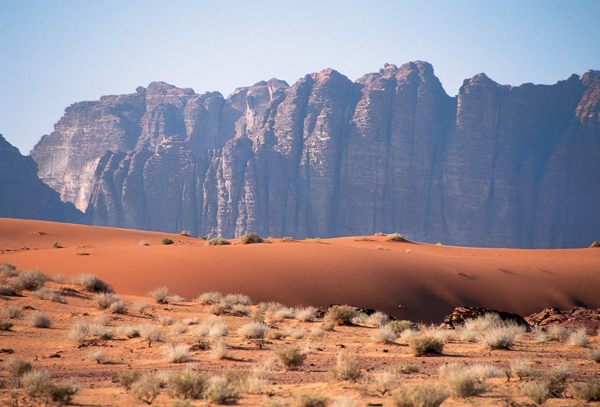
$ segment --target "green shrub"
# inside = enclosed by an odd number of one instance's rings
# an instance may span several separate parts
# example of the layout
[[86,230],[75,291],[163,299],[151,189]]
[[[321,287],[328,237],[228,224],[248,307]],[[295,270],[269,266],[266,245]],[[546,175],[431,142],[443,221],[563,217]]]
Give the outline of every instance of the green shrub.
[[330,320],[336,325],[352,325],[352,320],[357,314],[357,310],[353,307],[346,305],[332,305],[328,310],[326,315],[326,319]]
[[173,245],[174,243],[174,241],[172,239],[168,238],[164,238],[161,243],[163,245]]
[[422,356],[430,353],[441,354],[443,351],[444,343],[438,339],[428,335],[423,335],[412,338],[409,342],[409,345],[413,356]]
[[241,244],[246,244],[261,243],[265,242],[265,239],[261,238],[260,236],[253,232],[250,232],[238,238],[238,243]]
[[231,245],[231,242],[221,237],[216,237],[211,239],[204,245],[208,246],[223,245]]
[[283,348],[277,349],[276,354],[278,359],[281,364],[289,370],[298,370],[303,364],[306,358],[307,354],[298,347],[296,346],[287,346]]

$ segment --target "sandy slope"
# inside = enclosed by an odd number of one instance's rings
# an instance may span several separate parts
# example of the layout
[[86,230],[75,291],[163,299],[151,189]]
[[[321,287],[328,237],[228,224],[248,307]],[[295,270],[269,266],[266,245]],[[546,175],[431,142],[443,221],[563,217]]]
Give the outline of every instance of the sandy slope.
[[[271,300],[290,305],[321,305],[341,303],[378,309],[400,318],[438,322],[457,305],[479,306],[527,315],[550,306],[566,309],[581,305],[593,308],[600,308],[600,249],[539,250],[485,249],[454,247],[409,243],[386,242],[383,237],[369,237],[367,241],[350,238],[327,239],[319,243],[312,240],[283,242],[273,239],[274,244],[241,245],[206,247],[204,241],[177,235],[26,220],[0,219],[0,260],[12,263],[24,270],[36,267],[50,275],[61,274],[69,276],[90,272],[111,283],[119,294],[142,295],[157,287],[167,285],[172,292],[191,299],[203,292],[217,290],[223,293],[243,292],[257,302]],[[164,237],[170,237],[177,242],[172,247],[159,244]],[[139,246],[141,239],[150,242],[152,246]],[[53,249],[53,242],[58,242],[65,248]],[[382,246],[388,250],[378,250],[376,246]]]

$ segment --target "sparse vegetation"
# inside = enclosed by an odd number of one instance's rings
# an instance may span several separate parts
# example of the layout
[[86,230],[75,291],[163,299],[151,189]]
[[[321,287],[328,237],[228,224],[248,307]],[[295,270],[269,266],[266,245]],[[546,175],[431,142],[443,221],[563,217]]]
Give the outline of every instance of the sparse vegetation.
[[172,345],[166,345],[162,347],[164,354],[164,359],[169,362],[174,363],[183,363],[188,362],[191,358],[189,347],[186,345],[176,345],[170,344]]
[[477,376],[475,371],[466,366],[455,363],[452,363],[440,366],[439,371],[440,378],[446,382],[455,396],[459,398],[464,398],[474,396],[484,392],[486,388],[483,381]]
[[27,321],[29,325],[38,328],[48,328],[51,326],[51,322],[50,318],[46,316],[43,312],[38,311],[34,311],[27,315]]
[[221,237],[217,237],[210,239],[206,244],[206,246],[210,246],[227,245],[231,245],[231,242]]
[[12,319],[18,318],[21,313],[21,309],[19,307],[13,306],[8,306],[2,310],[2,317]]
[[325,407],[329,401],[326,397],[316,394],[309,393],[305,393],[300,395],[295,404],[299,407]]
[[370,337],[376,342],[384,344],[393,342],[397,339],[397,335],[389,326],[385,325],[387,326],[382,326],[373,331]]
[[151,291],[146,295],[151,298],[152,298],[159,304],[167,304],[169,301],[169,291],[168,287],[164,286]]
[[161,329],[154,325],[149,323],[140,325],[139,330],[140,336],[148,342],[148,346],[151,347],[153,342],[164,342],[164,335]]
[[208,373],[195,371],[189,368],[184,371],[173,373],[169,376],[167,392],[172,397],[176,397],[182,399],[197,399],[201,397],[206,389],[208,384],[209,377]]
[[386,235],[385,239],[386,241],[397,242],[404,242],[406,241],[405,237],[401,234],[397,233],[394,233]]
[[46,300],[59,303],[63,301],[61,293],[55,290],[45,287],[39,287],[34,293],[35,296],[43,300]]
[[263,323],[257,322],[251,322],[241,326],[238,330],[238,335],[239,335],[247,339],[255,338],[264,338],[269,329],[269,326]]
[[409,345],[413,356],[421,356],[432,353],[436,354],[440,354],[443,352],[444,344],[442,341],[429,335],[423,335],[412,338],[409,342]]
[[14,323],[6,321],[0,321],[0,331],[9,331],[14,325]]
[[138,380],[131,384],[130,390],[132,395],[136,398],[144,402],[149,405],[152,404],[153,400],[160,394],[161,382],[160,378],[155,374],[147,373]]
[[279,361],[286,369],[291,370],[298,370],[303,364],[306,358],[306,353],[296,346],[287,346],[276,350],[276,354]]
[[164,238],[161,242],[162,245],[173,245],[174,243],[174,241],[172,239],[168,238]]
[[205,305],[209,305],[214,303],[218,303],[222,300],[223,296],[220,292],[207,292],[202,294],[201,294],[195,299],[192,301]]
[[234,384],[229,382],[228,380],[220,376],[214,376],[209,379],[207,388],[205,392],[206,397],[212,402],[218,404],[225,404],[226,402],[233,401],[239,398],[239,392]]
[[442,386],[431,382],[429,383],[414,385],[403,385],[392,392],[392,401],[396,407],[439,407],[449,396]]
[[406,330],[412,330],[417,331],[419,326],[415,323],[411,321],[403,320],[395,320],[397,321],[392,321],[387,325],[398,335],[405,331]]
[[589,359],[597,363],[600,363],[600,349],[596,348],[597,349],[592,349],[587,352],[587,355]]
[[112,287],[108,284],[95,275],[91,274],[82,274],[72,278],[72,283],[77,284],[82,286],[84,290],[88,292],[105,293],[113,292]]
[[355,355],[352,355],[345,352],[340,352],[337,356],[337,360],[336,365],[332,368],[330,372],[333,378],[337,380],[346,380],[355,381],[362,376],[359,361]]
[[44,284],[51,279],[41,271],[37,269],[33,269],[21,274],[17,277],[21,283],[22,289],[29,290],[34,290],[44,285]]
[[250,232],[238,238],[238,243],[240,244],[244,244],[263,243],[268,242],[267,240],[262,238],[254,232]]
[[352,320],[357,314],[356,308],[345,305],[332,305],[328,310],[326,315],[326,319],[330,320],[336,325],[352,325]]
[[118,375],[117,379],[120,385],[121,384],[126,390],[130,390],[132,385],[139,377],[139,373],[134,369],[129,370],[121,371]]
[[583,383],[578,383],[574,384],[572,388],[574,397],[580,399],[590,402],[591,401],[600,401],[600,380],[593,380]]
[[139,245],[142,246],[151,246],[151,243],[144,240],[143,240],[139,242]]

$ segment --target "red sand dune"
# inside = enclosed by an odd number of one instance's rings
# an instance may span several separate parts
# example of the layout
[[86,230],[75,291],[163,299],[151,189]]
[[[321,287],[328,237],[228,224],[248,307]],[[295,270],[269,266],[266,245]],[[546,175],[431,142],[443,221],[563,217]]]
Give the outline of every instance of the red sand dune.
[[[25,220],[0,219],[0,261],[12,263],[25,270],[36,267],[50,275],[62,274],[68,276],[89,273],[95,274],[114,286],[116,293],[142,296],[154,288],[167,285],[171,292],[192,299],[202,292],[213,291],[248,294],[254,301],[277,301],[289,305],[322,305],[340,303],[377,309],[400,318],[428,322],[440,322],[457,305],[477,306],[528,315],[550,306],[567,309],[577,306],[600,308],[600,248],[554,250],[480,249],[411,243],[386,242],[383,237],[370,237],[365,241],[350,237],[323,240],[320,244],[312,240],[284,242],[273,239],[274,244],[260,244],[205,247],[205,241],[171,234]],[[176,243],[171,246],[160,245],[164,237],[171,237]],[[152,246],[139,246],[141,239],[150,242]],[[58,242],[65,248],[53,249],[54,242]],[[376,250],[380,245],[390,250]],[[76,255],[83,251],[90,255]]]

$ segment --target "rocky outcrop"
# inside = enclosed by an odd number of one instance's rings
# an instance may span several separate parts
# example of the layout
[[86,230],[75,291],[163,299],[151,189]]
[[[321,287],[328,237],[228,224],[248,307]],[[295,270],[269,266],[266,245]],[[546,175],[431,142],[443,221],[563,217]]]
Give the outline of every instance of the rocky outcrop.
[[483,308],[477,307],[459,306],[454,309],[453,312],[446,316],[441,326],[445,328],[452,328],[450,329],[458,328],[469,320],[480,318],[484,318],[489,315],[497,318],[505,323],[518,325],[524,327],[529,331],[531,327],[527,320],[518,314],[495,310],[490,310]]
[[61,194],[62,199],[77,204],[92,224],[176,232],[186,229],[197,235],[236,237],[253,230],[263,236],[326,237],[400,231],[412,240],[469,246],[548,247],[586,247],[600,235],[600,178],[595,176],[600,167],[600,73],[594,70],[551,85],[500,86],[482,73],[464,82],[456,98],[448,96],[428,63],[417,61],[399,66],[389,65],[354,82],[330,68],[298,80],[292,87],[275,79],[237,90],[225,100],[218,92],[199,94],[163,83],[153,83],[131,95],[103,97],[100,101],[78,103],[68,108],[53,134],[43,137],[31,154],[40,166],[39,176]]
[[15,218],[80,223],[83,219],[83,213],[77,210],[72,203],[61,202],[59,194],[41,181],[37,175],[38,167],[32,158],[21,155],[18,149],[9,143],[0,134],[0,218]]

